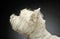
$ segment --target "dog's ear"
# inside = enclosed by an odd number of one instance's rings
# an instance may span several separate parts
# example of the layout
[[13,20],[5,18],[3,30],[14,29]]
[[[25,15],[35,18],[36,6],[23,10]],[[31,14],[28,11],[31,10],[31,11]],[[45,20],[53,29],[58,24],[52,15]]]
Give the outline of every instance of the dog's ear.
[[39,8],[33,11],[36,13],[37,15],[37,13],[42,17],[44,17],[41,11],[41,8]]
[[34,12],[39,13],[41,8],[37,8],[39,9],[34,10]]
[[30,21],[34,23],[37,21],[39,13],[40,13],[40,8],[36,9],[38,10],[34,10],[31,16]]

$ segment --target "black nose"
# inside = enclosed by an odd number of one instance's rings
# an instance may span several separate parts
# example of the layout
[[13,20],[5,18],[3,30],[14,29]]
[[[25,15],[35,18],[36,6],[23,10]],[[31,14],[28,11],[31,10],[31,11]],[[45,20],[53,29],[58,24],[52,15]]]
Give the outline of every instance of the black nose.
[[14,18],[15,14],[13,14],[9,17],[11,18]]

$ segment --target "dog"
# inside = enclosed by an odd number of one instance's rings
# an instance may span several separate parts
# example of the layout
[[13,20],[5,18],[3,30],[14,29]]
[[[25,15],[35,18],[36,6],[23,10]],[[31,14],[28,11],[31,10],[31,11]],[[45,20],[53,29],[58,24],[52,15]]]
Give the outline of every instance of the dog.
[[44,17],[40,10],[40,8],[39,8],[35,10],[23,9],[22,9],[19,15],[20,16],[18,16],[14,14],[13,13],[10,17],[10,22],[13,30],[21,34],[23,34],[27,36],[27,39],[60,39],[60,37],[59,37],[55,35],[50,34],[46,29],[45,26],[46,26],[45,22],[46,24],[46,20],[42,18]]

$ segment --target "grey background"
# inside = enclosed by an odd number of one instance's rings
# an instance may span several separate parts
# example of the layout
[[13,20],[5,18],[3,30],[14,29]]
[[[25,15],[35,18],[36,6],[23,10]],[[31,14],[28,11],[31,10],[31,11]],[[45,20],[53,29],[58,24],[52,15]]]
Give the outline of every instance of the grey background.
[[17,15],[19,14],[21,9],[27,8],[33,10],[38,8],[42,8],[41,9],[42,14],[43,12],[44,18],[46,21],[46,27],[47,31],[48,31],[52,34],[59,36],[60,36],[60,5],[58,1],[42,1],[34,0],[32,1],[7,1],[9,2],[4,1],[2,5],[3,5],[2,8],[3,10],[1,12],[2,16],[1,17],[2,19],[0,20],[4,20],[0,23],[2,23],[1,26],[1,38],[12,39],[26,39],[26,36],[16,33],[18,32],[13,31],[11,26],[9,20],[10,15],[14,13]]

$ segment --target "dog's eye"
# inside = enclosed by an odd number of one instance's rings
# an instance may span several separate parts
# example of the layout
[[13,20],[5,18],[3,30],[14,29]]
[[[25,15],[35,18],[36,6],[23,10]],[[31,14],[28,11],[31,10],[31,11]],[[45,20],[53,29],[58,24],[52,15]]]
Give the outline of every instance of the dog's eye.
[[45,19],[45,17],[42,18]]

